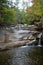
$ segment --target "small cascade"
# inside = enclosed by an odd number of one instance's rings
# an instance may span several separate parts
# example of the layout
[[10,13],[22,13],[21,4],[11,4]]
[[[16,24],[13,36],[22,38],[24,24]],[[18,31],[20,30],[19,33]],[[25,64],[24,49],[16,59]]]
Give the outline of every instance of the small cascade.
[[18,26],[18,30],[21,30],[21,25],[19,24]]
[[38,46],[42,46],[41,43],[41,39],[40,37],[38,44]]
[[41,38],[42,34],[41,32],[38,36],[38,40],[39,38],[38,42],[38,46],[42,46],[41,43]]

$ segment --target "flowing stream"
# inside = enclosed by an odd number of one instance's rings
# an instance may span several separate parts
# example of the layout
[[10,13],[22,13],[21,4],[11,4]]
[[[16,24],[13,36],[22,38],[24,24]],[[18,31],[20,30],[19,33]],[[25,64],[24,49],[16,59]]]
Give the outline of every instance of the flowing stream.
[[5,51],[0,51],[0,65],[43,65],[43,47],[39,47],[31,46],[21,46],[23,47],[13,48],[12,49]]
[[[9,50],[0,51],[0,65],[43,65],[43,47],[42,46],[40,47],[39,46],[21,46],[21,47],[13,48]],[[13,35],[16,39],[17,42],[22,37],[22,35],[25,35],[24,33],[26,33],[26,34],[29,33],[30,31],[25,30],[23,31],[22,29],[21,31],[16,31],[17,33],[14,33],[15,34],[15,36]],[[39,40],[39,44],[40,44],[40,40]],[[16,37],[17,37],[17,38]]]

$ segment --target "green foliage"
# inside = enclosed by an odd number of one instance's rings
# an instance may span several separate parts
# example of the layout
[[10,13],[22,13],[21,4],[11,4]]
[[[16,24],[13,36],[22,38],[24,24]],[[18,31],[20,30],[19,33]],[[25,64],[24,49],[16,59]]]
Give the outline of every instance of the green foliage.
[[43,1],[41,0],[33,0],[34,5],[33,3],[32,7],[28,8],[26,12],[26,20],[28,24],[33,24],[35,22],[40,22],[43,16],[43,2],[42,4]]
[[[8,25],[15,24],[17,22],[17,17],[16,14],[17,14],[17,11],[14,8],[9,7],[9,5],[7,3],[10,1],[7,1],[7,0],[2,0],[0,1],[1,4],[0,4],[0,26],[8,26]],[[7,4],[7,5],[6,5]],[[8,6],[7,6],[8,5]]]
[[25,13],[26,15],[25,11],[22,10],[20,13],[21,17],[21,23],[25,24],[24,23],[26,22],[25,17]]
[[19,0],[18,1],[16,0],[16,4],[15,2],[14,6],[12,1],[4,0],[0,0],[0,26],[7,26],[13,24],[19,23],[23,23],[24,25],[24,23],[29,24],[34,24],[34,22],[38,22],[43,21],[43,0],[33,0],[33,5],[31,7],[27,8],[26,13],[23,9],[21,12],[18,8]]

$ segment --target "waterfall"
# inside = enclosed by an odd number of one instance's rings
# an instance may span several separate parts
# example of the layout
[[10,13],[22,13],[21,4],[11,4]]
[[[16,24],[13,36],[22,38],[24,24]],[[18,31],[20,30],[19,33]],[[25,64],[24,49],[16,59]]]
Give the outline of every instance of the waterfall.
[[41,39],[40,37],[38,44],[38,46],[41,46]]
[[21,25],[19,24],[18,26],[18,30],[21,30]]
[[39,41],[38,42],[38,46],[41,46],[41,38],[42,34],[41,32],[38,36]]

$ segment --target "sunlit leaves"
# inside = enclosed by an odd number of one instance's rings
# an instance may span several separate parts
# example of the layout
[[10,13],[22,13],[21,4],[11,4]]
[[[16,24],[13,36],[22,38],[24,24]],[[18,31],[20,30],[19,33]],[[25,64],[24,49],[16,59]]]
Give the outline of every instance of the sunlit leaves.
[[27,17],[26,15],[27,21],[31,23],[31,22],[35,23],[33,22],[41,21],[41,19],[43,15],[43,7],[41,3],[42,2],[43,2],[42,0],[33,0],[33,4],[32,7],[28,8],[26,12]]

